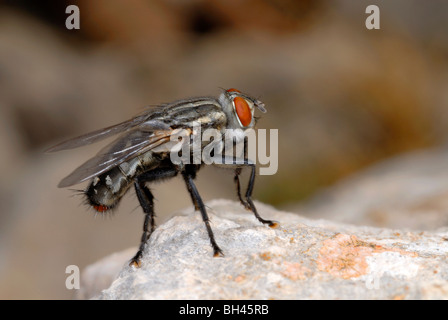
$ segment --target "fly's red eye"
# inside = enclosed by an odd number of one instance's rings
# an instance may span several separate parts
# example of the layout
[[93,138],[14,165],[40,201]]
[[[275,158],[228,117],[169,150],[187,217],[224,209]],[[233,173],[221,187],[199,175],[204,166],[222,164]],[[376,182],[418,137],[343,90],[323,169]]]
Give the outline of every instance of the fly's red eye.
[[251,123],[252,119],[252,113],[248,103],[247,102],[244,98],[240,97],[236,97],[233,101],[234,102],[235,110],[241,123],[244,127],[248,126]]
[[236,92],[241,93],[239,90],[232,88],[230,89],[228,89],[227,92]]

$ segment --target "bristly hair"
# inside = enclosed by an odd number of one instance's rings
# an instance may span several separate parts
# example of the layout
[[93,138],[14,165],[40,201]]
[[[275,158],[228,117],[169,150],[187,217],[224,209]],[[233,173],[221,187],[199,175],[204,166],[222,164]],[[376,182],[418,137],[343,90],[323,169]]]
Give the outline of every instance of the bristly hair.
[[67,190],[74,192],[76,192],[70,196],[74,197],[73,196],[83,195],[85,194],[85,190],[77,189],[71,189],[71,188]]
[[94,213],[94,217],[100,216],[104,218],[108,218],[112,217],[115,213],[117,206],[111,207],[106,210],[107,211],[101,212],[100,212],[94,209],[92,204],[89,198],[86,193],[87,190],[77,189],[67,189],[70,191],[76,192],[71,195],[74,196],[82,196],[83,200],[81,204],[88,209],[86,210]]

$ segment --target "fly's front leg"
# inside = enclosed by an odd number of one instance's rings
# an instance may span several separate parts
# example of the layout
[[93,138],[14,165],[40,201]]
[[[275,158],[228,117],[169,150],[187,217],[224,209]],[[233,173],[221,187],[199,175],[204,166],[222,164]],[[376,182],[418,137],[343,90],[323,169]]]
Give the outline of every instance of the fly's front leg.
[[[241,190],[239,177],[241,173],[242,169],[241,167],[235,169],[234,181],[236,185],[237,191],[237,195],[239,199],[241,204],[248,210],[252,210],[251,207],[247,201],[243,200],[243,199],[241,195]],[[249,163],[248,156],[248,141],[247,137],[244,138],[243,147],[244,155],[244,159],[242,160],[243,164]]]
[[[256,168],[255,163],[249,166],[251,166],[251,175],[249,181],[249,182],[245,196],[247,203],[248,204],[250,209],[254,214],[257,219],[264,224],[268,224],[270,228],[276,228],[278,227],[278,223],[270,220],[266,220],[261,217],[258,213],[256,208],[251,198],[253,190],[255,180]],[[246,204],[244,202],[243,205],[247,208]]]
[[183,176],[195,207],[201,212],[202,218],[206,228],[210,241],[212,247],[214,252],[214,257],[224,256],[222,251],[217,244],[215,240],[214,235],[209,222],[209,218],[205,208],[205,206],[193,181],[195,177],[198,167],[194,165],[186,165],[184,170],[182,173]]
[[[264,224],[266,224],[273,228],[278,227],[278,223],[274,221],[264,219],[259,215],[257,210],[252,200],[252,195],[255,182],[256,169],[256,165],[251,160],[247,159],[243,159],[233,156],[218,155],[212,158],[212,159],[215,164],[221,167],[228,168],[234,167],[235,169],[234,181],[236,185],[237,195],[242,205],[248,210],[252,211],[257,219]],[[243,167],[251,167],[251,173],[247,189],[245,195],[245,199],[242,197],[239,177],[241,173]]]
[[236,168],[235,170],[234,181],[236,186],[238,199],[239,199],[241,204],[247,209],[250,210],[250,207],[248,203],[242,198],[241,193],[241,189],[239,177],[241,173],[242,169],[243,168]]

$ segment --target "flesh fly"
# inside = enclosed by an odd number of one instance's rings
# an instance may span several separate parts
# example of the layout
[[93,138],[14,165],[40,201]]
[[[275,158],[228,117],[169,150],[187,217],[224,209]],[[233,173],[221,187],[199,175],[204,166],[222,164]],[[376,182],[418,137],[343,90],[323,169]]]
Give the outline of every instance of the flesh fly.
[[[97,155],[84,163],[61,181],[57,187],[69,187],[90,180],[90,184],[83,192],[89,204],[98,212],[103,213],[116,207],[122,197],[133,186],[145,216],[143,230],[139,250],[130,261],[131,266],[140,267],[144,247],[155,228],[154,197],[147,183],[174,177],[180,174],[183,178],[196,210],[200,211],[208,233],[214,256],[224,255],[215,240],[204,203],[195,185],[194,180],[203,163],[173,163],[170,156],[173,134],[183,129],[189,139],[195,136],[194,126],[199,123],[202,129],[213,129],[224,137],[226,129],[238,129],[242,132],[254,128],[256,121],[254,114],[256,109],[262,112],[266,112],[262,102],[235,89],[229,89],[222,92],[218,98],[210,97],[199,97],[186,99],[156,106],[127,121],[77,137],[61,143],[47,150],[53,152],[85,146],[113,136],[120,135],[114,141],[99,151]],[[256,164],[247,158],[247,153],[242,157],[224,155],[224,144],[216,144],[212,157],[227,160],[216,165],[232,168],[239,201],[246,209],[251,211],[261,223],[276,227],[278,223],[261,218],[251,198],[254,186],[256,170]],[[242,197],[239,177],[244,167],[251,168],[251,173],[246,193]],[[244,135],[236,135],[235,143],[247,143],[244,139]],[[188,149],[188,156],[193,155],[193,149]],[[208,144],[202,144],[200,148],[205,148]]]

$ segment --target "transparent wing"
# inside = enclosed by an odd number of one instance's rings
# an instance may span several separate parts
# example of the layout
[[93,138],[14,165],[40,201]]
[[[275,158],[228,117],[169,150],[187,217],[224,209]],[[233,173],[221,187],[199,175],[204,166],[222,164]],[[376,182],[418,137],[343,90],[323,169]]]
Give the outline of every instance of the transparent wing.
[[[142,131],[163,130],[168,130],[169,126],[159,120],[147,120],[150,115],[147,111],[145,113],[124,122],[111,126],[88,133],[63,142],[48,149],[44,152],[54,152],[76,148],[94,143],[112,136],[134,128],[138,126]],[[158,110],[155,108],[151,113]]]
[[77,184],[101,174],[138,155],[146,152],[152,149],[162,145],[170,141],[172,130],[141,131],[140,127],[123,135],[105,147],[94,157],[83,164],[66,177],[59,183],[58,187],[62,188]]

